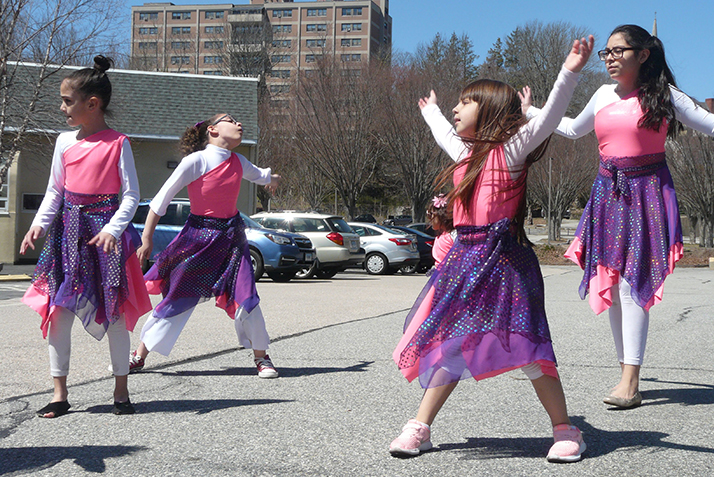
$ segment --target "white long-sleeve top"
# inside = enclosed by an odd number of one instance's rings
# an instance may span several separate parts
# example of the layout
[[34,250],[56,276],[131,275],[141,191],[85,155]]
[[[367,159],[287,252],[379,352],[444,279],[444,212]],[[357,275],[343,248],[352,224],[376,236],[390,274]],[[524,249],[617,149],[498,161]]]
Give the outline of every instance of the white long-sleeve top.
[[[585,135],[594,130],[596,114],[605,107],[622,99],[615,91],[617,84],[608,84],[602,86],[597,90],[581,113],[575,118],[563,117],[556,129],[556,133],[565,137],[576,139]],[[694,103],[691,98],[678,89],[670,85],[670,90],[676,119],[686,126],[711,136],[714,135],[714,116]],[[539,108],[531,106],[526,113],[529,118],[536,117],[542,113]]]
[[[214,145],[208,144],[205,149],[195,152],[184,157],[149,205],[152,211],[161,216],[165,215],[167,207],[178,192],[191,183],[212,170],[232,156],[232,151]],[[256,166],[241,154],[237,154],[240,160],[243,171],[243,178],[260,185],[265,185],[271,182],[272,168],[260,168]]]
[[[579,79],[579,74],[562,67],[541,114],[535,116],[504,144],[505,159],[513,179],[519,176],[528,155],[534,150],[551,134],[558,124],[566,110]],[[470,152],[451,124],[443,115],[437,105],[428,105],[422,109],[422,115],[429,126],[439,146],[456,162],[463,160]]]
[[[49,226],[62,205],[66,172],[63,159],[63,155],[66,150],[80,141],[77,137],[78,131],[70,131],[58,135],[53,155],[49,181],[43,200],[31,225],[42,227],[42,236],[44,236]],[[118,239],[135,214],[140,197],[138,180],[133,155],[129,141],[125,139],[122,144],[121,152],[118,164],[118,169],[121,185],[121,199],[118,209],[107,224],[102,228],[102,232],[106,232]]]

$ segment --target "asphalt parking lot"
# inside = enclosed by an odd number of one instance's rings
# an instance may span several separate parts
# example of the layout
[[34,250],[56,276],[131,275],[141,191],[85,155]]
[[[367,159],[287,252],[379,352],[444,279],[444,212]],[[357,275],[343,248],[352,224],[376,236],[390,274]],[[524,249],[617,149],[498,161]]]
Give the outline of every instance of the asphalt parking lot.
[[[432,439],[436,449],[414,459],[393,459],[386,448],[416,410],[422,391],[417,384],[404,381],[391,359],[406,313],[426,280],[423,275],[371,276],[355,269],[330,279],[276,283],[265,279],[257,284],[273,344],[270,353],[282,376],[274,381],[257,379],[248,350],[238,349],[231,321],[209,302],[199,306],[169,358],[150,355],[145,372],[130,376],[130,390],[138,413],[132,416],[110,415],[112,381],[107,371],[108,351],[106,342],[97,342],[78,326],[74,326],[72,364],[69,380],[71,413],[55,420],[34,418],[34,411],[46,404],[51,396],[46,343],[40,338],[39,318],[19,301],[25,282],[0,282],[0,332],[5,337],[0,384],[0,475],[95,475],[381,476],[422,475],[714,475],[714,344],[714,271],[707,269],[678,269],[666,282],[664,302],[653,308],[642,388],[644,406],[628,411],[609,410],[600,400],[617,381],[618,371],[607,318],[595,316],[576,294],[581,272],[575,267],[544,267],[547,309],[571,418],[583,431],[589,448],[582,462],[564,465],[548,464],[544,457],[551,442],[548,420],[523,373],[514,372],[483,381],[461,383],[434,423]],[[131,340],[138,345],[138,327]]]

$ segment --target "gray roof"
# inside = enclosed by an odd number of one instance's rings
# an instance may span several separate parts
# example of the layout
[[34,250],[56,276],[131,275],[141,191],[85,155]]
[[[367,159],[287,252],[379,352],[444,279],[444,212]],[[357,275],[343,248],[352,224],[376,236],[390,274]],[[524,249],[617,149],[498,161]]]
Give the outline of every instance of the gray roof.
[[[107,117],[107,123],[113,128],[131,137],[142,138],[175,139],[181,136],[187,127],[221,112],[230,113],[244,125],[244,143],[256,143],[258,138],[257,109],[258,79],[124,70],[109,70],[108,75],[112,83],[112,98],[109,108],[112,114]],[[32,120],[31,129],[45,132],[52,131],[64,131],[69,129],[59,108],[60,104],[59,86],[63,78],[80,67],[64,67],[50,66],[48,70],[54,73],[45,80]],[[11,107],[7,118],[9,127],[17,126],[18,119],[27,109],[27,101],[40,72],[41,65],[32,63],[8,64],[8,72],[15,69],[16,75],[11,86]]]

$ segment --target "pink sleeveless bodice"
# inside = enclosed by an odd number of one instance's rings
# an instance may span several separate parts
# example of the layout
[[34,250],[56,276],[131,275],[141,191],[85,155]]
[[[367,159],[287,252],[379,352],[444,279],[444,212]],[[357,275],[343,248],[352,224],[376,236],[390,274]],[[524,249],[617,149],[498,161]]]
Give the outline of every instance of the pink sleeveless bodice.
[[191,183],[187,187],[192,214],[220,218],[229,218],[234,216],[239,212],[236,206],[243,174],[243,169],[237,153],[232,153],[230,157],[215,168]]
[[664,152],[664,147],[667,130],[666,121],[660,128],[658,132],[648,129],[638,128],[637,125],[643,113],[638,99],[637,90],[627,96],[602,108],[595,116],[594,128],[599,142],[599,149],[601,156],[612,157],[630,157],[647,155]]
[[[453,215],[455,226],[476,225],[487,225],[503,218],[513,219],[517,213],[520,197],[524,191],[523,187],[512,188],[514,183],[505,160],[504,148],[501,146],[491,151],[477,180],[469,213],[468,215],[460,201],[455,201]],[[454,185],[459,184],[465,175],[466,160],[455,171],[453,177]]]
[[121,190],[121,181],[118,168],[123,142],[128,137],[112,129],[108,129],[94,134],[78,142],[65,150],[63,156],[65,171],[65,189],[75,193],[86,194],[118,194]]

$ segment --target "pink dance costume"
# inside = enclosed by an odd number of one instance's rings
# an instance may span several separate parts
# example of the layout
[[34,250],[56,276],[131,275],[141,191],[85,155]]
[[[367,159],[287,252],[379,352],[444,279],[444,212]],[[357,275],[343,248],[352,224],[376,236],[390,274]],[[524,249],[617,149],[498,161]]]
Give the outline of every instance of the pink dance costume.
[[[567,137],[576,138],[595,130],[599,142],[600,166],[588,201],[576,231],[574,240],[565,255],[583,268],[584,275],[578,291],[582,300],[589,294],[589,304],[597,315],[611,307],[613,301],[611,289],[623,278],[631,287],[631,295],[636,304],[646,310],[662,300],[665,277],[674,271],[675,264],[683,255],[682,231],[677,200],[672,179],[665,158],[666,122],[656,131],[637,127],[638,122],[643,114],[637,95],[638,90],[620,99],[615,92],[615,85],[605,85],[599,89],[581,114],[575,119],[564,118],[556,132]],[[714,134],[714,116],[694,104],[691,99],[674,87],[670,88],[677,119],[688,126],[710,135]]]
[[[80,319],[85,329],[98,340],[102,339],[109,325],[125,316],[126,328],[132,331],[139,317],[151,310],[152,306],[143,283],[141,268],[135,253],[141,239],[130,223],[138,202],[138,182],[127,137],[109,128],[77,141],[75,131],[61,134],[56,143],[50,180],[43,202],[33,223],[48,233],[31,284],[22,300],[42,316],[41,330],[46,339],[52,315],[58,306],[68,309]],[[87,244],[98,232],[107,232],[117,238],[118,253],[106,253],[96,246]],[[119,198],[123,188],[121,203]]]
[[[541,116],[523,126],[512,139],[491,151],[477,180],[469,213],[458,199],[454,205],[454,224],[459,236],[432,276],[408,315],[402,339],[392,355],[403,375],[410,381],[418,377],[422,388],[436,387],[472,377],[479,380],[535,363],[539,364],[543,373],[557,378],[556,363],[544,307],[544,286],[537,259],[532,249],[519,244],[514,235],[514,218],[524,197],[526,175],[523,171],[527,156],[553,132],[566,108],[576,84],[578,75],[563,68]],[[430,105],[421,110],[440,146],[456,161],[460,161],[470,153],[435,105]],[[459,184],[465,173],[465,166],[454,171],[454,184]]]
[[[270,169],[259,169],[237,154],[208,144],[207,149],[188,156],[181,162],[201,164],[202,156],[226,156],[225,160],[187,185],[191,209],[191,213],[182,231],[156,259],[155,263],[145,276],[146,286],[151,294],[162,294],[163,298],[154,310],[153,317],[168,319],[190,310],[200,302],[216,297],[216,306],[223,309],[233,320],[237,310],[242,306],[249,314],[259,303],[244,225],[236,206],[242,180],[245,176],[243,163],[262,180],[250,176],[245,178],[264,183],[270,183]],[[180,176],[175,183],[168,182],[151,204],[152,210],[162,212],[175,193],[183,187]]]
[[448,232],[444,232],[440,234],[434,240],[432,251],[432,255],[435,261],[435,266],[438,266],[444,259],[454,243],[454,234],[452,234],[452,230]]

